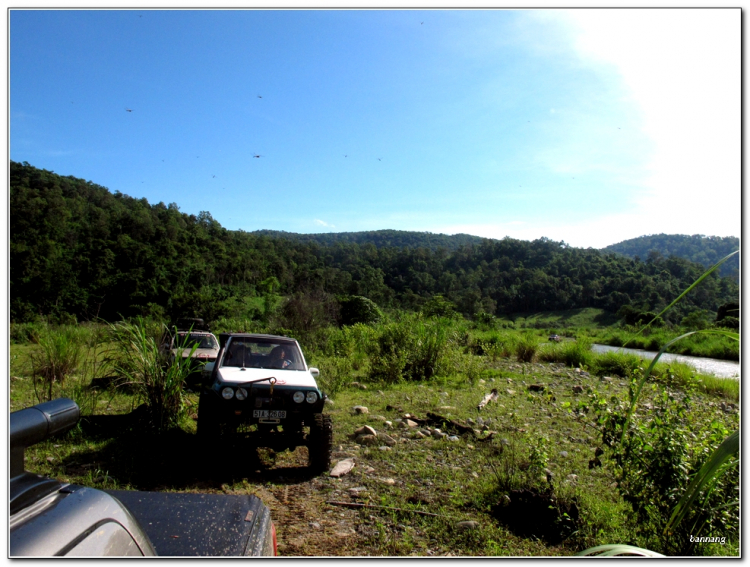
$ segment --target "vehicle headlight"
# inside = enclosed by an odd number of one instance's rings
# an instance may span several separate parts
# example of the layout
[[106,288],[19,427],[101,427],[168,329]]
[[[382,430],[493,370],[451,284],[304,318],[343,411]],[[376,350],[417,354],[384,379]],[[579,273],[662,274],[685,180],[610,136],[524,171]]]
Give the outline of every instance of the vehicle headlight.
[[307,393],[306,397],[306,401],[311,404],[316,402],[318,398],[317,392],[311,391]]
[[243,388],[238,388],[238,389],[235,395],[238,400],[245,400],[247,397],[247,391]]
[[298,403],[302,403],[304,401],[305,397],[304,393],[299,391],[293,394],[293,398],[294,402]]
[[229,387],[225,387],[221,392],[222,397],[227,400],[231,399],[234,395],[234,391],[233,389]]

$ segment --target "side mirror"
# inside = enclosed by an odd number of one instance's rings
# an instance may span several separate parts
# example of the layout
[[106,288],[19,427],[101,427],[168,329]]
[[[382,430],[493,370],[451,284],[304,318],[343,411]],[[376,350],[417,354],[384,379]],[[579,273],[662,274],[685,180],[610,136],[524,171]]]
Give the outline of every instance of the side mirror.
[[310,367],[308,371],[312,374],[313,378],[317,379],[320,374],[320,370],[319,369],[314,367]]
[[212,373],[213,370],[215,366],[215,362],[209,362],[204,365],[203,369],[203,373],[208,374]]

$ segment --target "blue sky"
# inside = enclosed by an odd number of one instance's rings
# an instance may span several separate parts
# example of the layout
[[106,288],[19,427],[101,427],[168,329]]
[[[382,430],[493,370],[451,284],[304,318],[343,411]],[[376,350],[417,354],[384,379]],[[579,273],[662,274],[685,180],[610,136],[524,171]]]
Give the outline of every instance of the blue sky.
[[10,158],[64,175],[72,175],[153,203],[176,203],[185,214],[207,211],[228,230],[268,229],[307,233],[394,229],[529,239],[546,237],[583,247],[601,247],[645,234],[669,233],[741,236],[740,10],[132,10],[11,10],[10,15]]

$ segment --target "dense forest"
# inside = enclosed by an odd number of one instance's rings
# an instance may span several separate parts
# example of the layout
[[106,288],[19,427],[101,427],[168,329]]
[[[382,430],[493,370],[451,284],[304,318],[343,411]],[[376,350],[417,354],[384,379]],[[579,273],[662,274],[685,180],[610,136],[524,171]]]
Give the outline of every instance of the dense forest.
[[274,238],[287,238],[302,242],[316,242],[325,246],[330,246],[339,243],[372,244],[379,248],[386,247],[409,248],[424,248],[435,251],[441,248],[452,251],[466,245],[478,245],[483,242],[483,238],[466,234],[445,235],[426,232],[387,230],[352,232],[306,234],[293,233],[282,231],[261,230],[250,233],[256,235],[262,235]]
[[[707,268],[712,266],[727,255],[739,249],[739,237],[724,237],[697,235],[675,235],[659,234],[657,235],[648,235],[624,241],[604,248],[604,252],[615,252],[633,258],[637,257],[643,259],[675,256],[683,258],[699,264]],[[720,275],[733,277],[735,281],[739,281],[739,257],[737,256],[728,261],[719,268]]]
[[[611,252],[576,248],[544,238],[530,242],[512,239],[492,240],[460,235],[456,246],[444,235],[430,235],[422,246],[426,234],[378,230],[367,238],[350,233],[345,239],[290,238],[288,233],[251,233],[224,229],[207,211],[196,215],[181,213],[177,204],[150,203],[72,176],[65,177],[24,163],[10,162],[10,320],[23,323],[44,316],[82,320],[100,317],[108,320],[140,314],[165,317],[201,316],[210,320],[222,316],[247,316],[247,298],[273,294],[314,297],[323,302],[347,296],[365,296],[384,308],[421,309],[426,305],[446,306],[470,317],[480,313],[498,315],[596,306],[614,312],[628,305],[631,310],[654,311],[664,307],[703,272],[702,265],[674,256],[650,255],[642,261]],[[736,281],[713,274],[668,315],[676,320],[697,309],[715,312],[722,304],[738,301],[739,291]],[[371,240],[379,237],[380,247]]]

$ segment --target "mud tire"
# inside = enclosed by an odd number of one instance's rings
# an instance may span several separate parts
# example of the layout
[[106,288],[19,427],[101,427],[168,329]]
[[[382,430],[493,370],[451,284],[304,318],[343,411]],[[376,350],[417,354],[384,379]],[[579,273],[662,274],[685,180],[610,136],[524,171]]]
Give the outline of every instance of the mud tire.
[[322,414],[314,414],[313,422],[310,427],[310,431],[307,441],[307,445],[309,456],[309,467],[314,473],[319,474],[326,472],[330,469],[331,463],[331,457],[333,442],[333,425],[332,418],[328,415],[326,415]]

